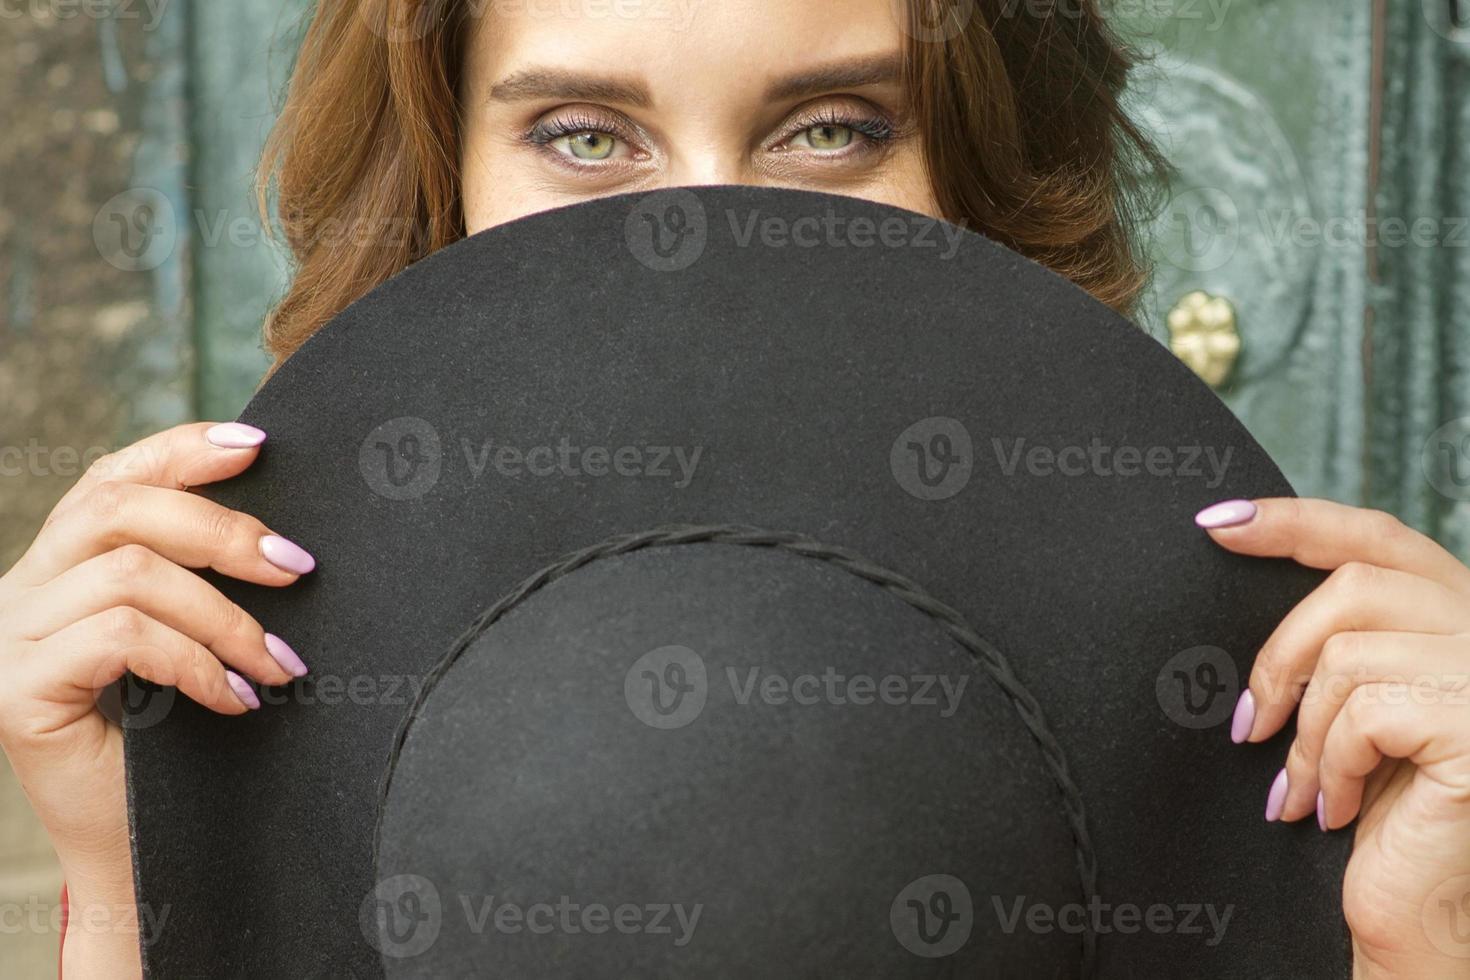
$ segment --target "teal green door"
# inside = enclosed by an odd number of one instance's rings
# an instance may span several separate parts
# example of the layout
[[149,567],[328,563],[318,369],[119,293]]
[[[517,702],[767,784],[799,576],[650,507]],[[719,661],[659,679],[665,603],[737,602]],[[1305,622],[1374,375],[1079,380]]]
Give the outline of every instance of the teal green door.
[[[1138,317],[1141,325],[1200,369],[1279,461],[1301,493],[1389,509],[1470,557],[1470,239],[1463,216],[1470,215],[1470,102],[1454,96],[1470,89],[1470,0],[1103,0],[1120,31],[1150,56],[1134,82],[1133,110],[1152,128],[1177,170],[1165,206],[1150,229],[1149,249],[1157,273]],[[195,145],[187,189],[175,181],[188,233],[178,261],[188,263],[193,316],[181,329],[194,352],[195,410],[208,417],[229,417],[243,405],[266,363],[259,351],[259,324],[284,283],[285,259],[260,233],[249,188],[252,169],[298,34],[305,0],[245,0],[224,4],[197,2],[170,6],[167,17],[191,19],[190,30],[169,34],[191,98],[183,112],[159,116],[160,142],[180,139]],[[159,175],[143,159],[137,181],[147,185]]]
[[1160,341],[1172,343],[1206,374],[1230,371],[1217,390],[1280,462],[1300,492],[1387,509],[1470,556],[1470,291],[1465,274],[1470,248],[1470,106],[1457,96],[1470,81],[1470,4],[1462,0],[1402,0],[1344,3],[1333,0],[1161,0],[1115,4],[1124,33],[1152,57],[1135,82],[1135,110],[1154,131],[1177,171],[1149,242],[1156,278],[1138,319]]

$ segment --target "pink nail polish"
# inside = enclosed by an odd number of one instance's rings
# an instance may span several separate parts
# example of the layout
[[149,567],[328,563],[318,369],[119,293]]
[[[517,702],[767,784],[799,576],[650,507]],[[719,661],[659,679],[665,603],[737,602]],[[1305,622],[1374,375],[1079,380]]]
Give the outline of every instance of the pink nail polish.
[[1231,738],[1234,743],[1238,744],[1245,743],[1252,731],[1256,713],[1256,708],[1252,692],[1248,688],[1239,698],[1233,717],[1231,729]]
[[266,433],[258,428],[241,423],[232,422],[216,425],[206,431],[206,441],[219,448],[232,449],[253,448],[263,444],[267,437]]
[[308,672],[307,666],[289,645],[275,635],[267,633],[265,637],[265,647],[275,661],[285,670],[294,677],[304,677]]
[[1281,818],[1283,811],[1288,789],[1288,774],[1284,767],[1274,780],[1269,792],[1265,812],[1265,819],[1269,822],[1275,822]]
[[1232,527],[1248,523],[1256,516],[1258,509],[1253,502],[1246,500],[1230,500],[1207,507],[1196,515],[1195,522],[1200,528],[1209,529]]
[[242,704],[252,711],[260,708],[261,704],[253,689],[241,676],[232,671],[226,671],[227,680],[230,687]]
[[1317,818],[1320,829],[1324,832],[1328,830],[1327,820],[1325,812],[1325,800],[1323,795],[1320,791],[1317,796],[1316,808]]
[[297,574],[307,574],[314,570],[316,563],[314,558],[307,552],[292,542],[277,535],[267,535],[260,539],[259,547],[262,554],[268,562],[283,570]]

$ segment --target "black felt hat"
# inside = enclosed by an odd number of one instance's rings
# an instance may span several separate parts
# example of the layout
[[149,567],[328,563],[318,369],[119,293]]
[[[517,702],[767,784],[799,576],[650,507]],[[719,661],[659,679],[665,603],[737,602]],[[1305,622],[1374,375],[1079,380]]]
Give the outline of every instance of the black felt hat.
[[245,718],[218,717],[164,691],[132,700],[126,753],[139,899],[163,924],[144,951],[151,977],[415,977],[1346,976],[1349,944],[1338,906],[1349,836],[1263,822],[1263,800],[1288,744],[1231,745],[1228,721],[1255,652],[1279,619],[1321,579],[1292,564],[1231,556],[1193,526],[1193,514],[1219,499],[1290,494],[1278,469],[1213,394],[1150,338],[1067,282],[980,236],[870,202],[787,191],[713,187],[607,199],[515,222],[447,248],[367,295],[307,343],[263,389],[241,418],[271,434],[260,460],[242,477],[207,492],[310,548],[319,570],[286,590],[219,581],[223,590],[298,649],[313,671]]

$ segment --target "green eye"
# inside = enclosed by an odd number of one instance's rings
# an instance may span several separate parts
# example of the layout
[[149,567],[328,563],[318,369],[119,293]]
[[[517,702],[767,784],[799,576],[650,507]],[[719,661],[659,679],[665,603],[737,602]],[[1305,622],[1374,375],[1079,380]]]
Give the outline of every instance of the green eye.
[[615,137],[608,133],[588,131],[574,134],[565,138],[571,155],[584,160],[600,161],[610,158],[617,144]]
[[853,141],[855,131],[848,126],[825,124],[811,127],[803,132],[807,142],[813,149],[829,151],[838,150],[848,147]]

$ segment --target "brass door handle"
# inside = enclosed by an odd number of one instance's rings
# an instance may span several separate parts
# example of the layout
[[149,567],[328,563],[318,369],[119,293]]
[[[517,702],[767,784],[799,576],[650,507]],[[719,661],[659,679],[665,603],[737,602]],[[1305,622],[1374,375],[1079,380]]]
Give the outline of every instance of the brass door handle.
[[1193,291],[1181,298],[1170,311],[1167,318],[1171,351],[1209,385],[1218,389],[1229,379],[1241,352],[1242,340],[1238,330],[1235,309],[1228,299],[1201,291]]

